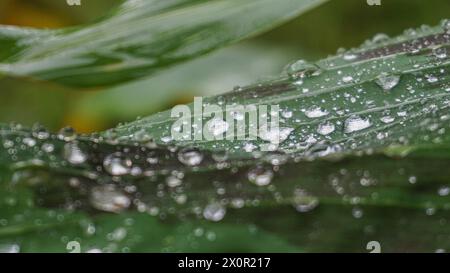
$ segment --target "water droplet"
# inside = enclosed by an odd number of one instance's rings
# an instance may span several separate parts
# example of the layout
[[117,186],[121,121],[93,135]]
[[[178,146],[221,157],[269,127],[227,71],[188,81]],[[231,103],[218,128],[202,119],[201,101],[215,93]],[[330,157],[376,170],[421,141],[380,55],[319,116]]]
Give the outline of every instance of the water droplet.
[[161,137],[161,141],[164,143],[168,143],[172,141],[173,140],[171,136],[163,136],[165,137]]
[[244,120],[245,118],[245,113],[243,111],[235,110],[230,112],[230,116],[234,118],[235,120],[240,121]]
[[436,58],[441,59],[446,59],[447,57],[447,49],[445,48],[439,47],[441,48],[436,48],[433,50],[433,54]]
[[44,143],[41,148],[43,149],[41,150],[47,153],[51,153],[53,152],[55,148],[53,144],[49,143]]
[[356,208],[356,207],[352,209],[352,213],[353,217],[358,219],[362,217],[363,215],[363,210],[359,208]]
[[305,110],[305,115],[309,118],[317,118],[325,116],[329,114],[329,112],[325,110],[320,107],[316,106],[313,106]]
[[64,158],[70,163],[75,165],[84,163],[87,159],[88,158],[86,154],[79,148],[78,144],[74,142],[69,142],[71,143],[66,143],[64,146]]
[[317,132],[322,135],[327,135],[335,131],[335,125],[333,123],[329,122],[325,122],[318,125]]
[[450,194],[450,187],[444,186],[442,188],[441,186],[438,190],[438,194],[441,196],[446,196]]
[[427,82],[431,83],[435,83],[439,81],[440,80],[436,77],[432,75],[426,75],[426,78]]
[[110,174],[114,176],[119,176],[129,174],[131,170],[132,165],[132,161],[128,158],[124,156],[121,152],[117,152],[109,155],[104,159],[103,164],[105,170]]
[[58,138],[62,140],[67,141],[67,142],[75,140],[77,135],[76,136],[76,132],[73,128],[69,127],[65,127],[60,130],[58,134]]
[[215,202],[217,203],[212,203],[208,205],[204,208],[203,213],[204,218],[210,221],[216,222],[220,221],[225,217],[226,211],[225,207],[221,205],[222,204]]
[[444,19],[441,24],[446,33],[449,34],[450,32],[450,20],[448,19]]
[[298,60],[288,65],[285,69],[285,70],[289,76],[290,75],[296,78],[300,78],[304,77],[309,74],[311,74],[319,70],[319,68],[314,64],[308,62],[304,60]]
[[213,159],[217,162],[225,162],[228,158],[228,153],[225,151],[217,151],[219,152],[215,152],[211,155]]
[[380,34],[376,34],[372,39],[372,43],[375,44],[379,44],[389,40],[389,36],[383,33],[378,33]]
[[47,139],[50,135],[50,134],[46,129],[46,128],[41,125],[37,124],[35,124],[32,129],[32,133],[35,138],[42,140]]
[[311,211],[318,206],[319,202],[318,198],[313,196],[312,196],[304,190],[302,189],[296,189],[294,192],[293,198],[292,200],[292,204],[297,211],[303,213]]
[[212,135],[216,137],[221,135],[227,131],[229,127],[229,124],[225,121],[219,118],[215,118],[209,121],[208,120],[207,126],[206,124],[208,130]]
[[344,54],[343,57],[344,60],[349,61],[355,60],[357,57],[358,56],[354,53],[348,52]]
[[190,166],[195,166],[199,165],[202,161],[203,160],[203,156],[201,152],[196,149],[187,148],[182,150],[178,153],[178,157],[179,161],[185,165]]
[[171,175],[166,178],[166,184],[170,187],[172,188],[180,186],[182,184],[182,180],[176,176],[175,175]]
[[264,158],[264,160],[275,166],[279,166],[285,164],[288,160],[289,158],[287,154],[282,152],[275,152],[267,154]]
[[272,128],[269,130],[261,130],[259,134],[259,137],[264,140],[273,143],[277,143],[275,144],[281,143],[287,139],[292,131],[294,130],[293,128],[289,128],[283,127],[285,128],[275,128],[277,129]]
[[36,144],[36,140],[32,138],[27,137],[23,139],[22,142],[26,145],[30,147],[34,147]]
[[130,198],[122,192],[117,189],[114,185],[105,185],[92,188],[90,198],[90,202],[93,207],[99,210],[110,212],[114,212],[118,213],[126,209],[130,206],[131,202]]
[[342,79],[343,82],[346,83],[351,83],[353,81],[353,77],[351,76],[344,76]]
[[363,118],[359,116],[352,116],[345,120],[344,129],[344,133],[350,133],[368,128],[372,125],[369,119],[367,118]]
[[390,123],[394,121],[395,119],[394,117],[388,116],[384,116],[379,119],[382,121],[382,122],[388,124],[386,123]]
[[383,73],[379,75],[375,82],[378,85],[384,90],[386,91],[390,91],[391,90],[399,84],[400,80],[400,76],[398,75],[391,75],[384,73]]
[[234,198],[233,200],[232,198],[231,205],[234,208],[240,209],[238,208],[242,208],[245,206],[245,202],[244,199],[240,198]]
[[127,230],[125,228],[121,227],[120,227],[116,229],[110,234],[108,234],[110,239],[114,241],[122,241],[127,235]]
[[255,168],[250,170],[247,174],[248,180],[258,186],[266,186],[271,183],[272,180],[274,175],[272,170],[268,169],[265,169],[261,167],[257,167]]
[[19,253],[20,251],[20,246],[17,244],[0,244],[0,253]]
[[284,111],[282,111],[281,116],[284,118],[291,118],[293,116],[293,112],[288,110]]
[[244,147],[243,148],[245,151],[249,153],[254,151],[257,147],[257,146],[252,143],[245,143]]
[[417,177],[415,176],[411,176],[408,178],[408,182],[411,184],[413,184],[417,183]]

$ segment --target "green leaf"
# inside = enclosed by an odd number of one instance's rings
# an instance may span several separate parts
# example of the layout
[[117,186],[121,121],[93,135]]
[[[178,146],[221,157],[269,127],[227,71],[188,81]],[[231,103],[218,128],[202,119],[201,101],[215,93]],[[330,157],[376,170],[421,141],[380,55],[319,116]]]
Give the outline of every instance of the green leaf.
[[[224,249],[207,242],[199,247],[199,251],[254,250],[255,238],[241,227],[262,230],[270,251],[346,251],[365,252],[366,243],[373,240],[380,241],[383,251],[435,251],[449,248],[447,220],[450,208],[449,165],[449,68],[450,24],[446,20],[441,26],[408,31],[405,35],[390,39],[378,36],[361,47],[315,63],[295,62],[277,79],[237,89],[219,96],[205,99],[204,104],[278,105],[284,114],[281,128],[289,128],[289,134],[274,151],[260,151],[261,144],[271,144],[263,138],[253,140],[167,141],[175,120],[167,111],[98,134],[77,136],[68,130],[53,135],[36,126],[31,131],[16,124],[1,126],[0,166],[5,169],[2,185],[6,190],[5,202],[10,205],[16,203],[14,196],[29,197],[28,209],[11,210],[12,215],[1,222],[0,233],[6,243],[24,242],[24,232],[40,229],[46,234],[53,233],[67,241],[68,228],[64,227],[60,233],[55,233],[54,221],[42,226],[30,224],[34,219],[41,220],[40,216],[21,217],[21,212],[33,214],[48,208],[59,213],[74,215],[61,218],[79,224],[79,217],[110,223],[117,229],[122,218],[155,222],[155,230],[145,231],[136,226],[140,251],[185,251],[185,241],[171,233],[174,226],[188,225],[195,234],[195,226],[206,221],[226,240],[236,242]],[[85,240],[89,247],[105,247],[105,233],[100,232]],[[24,219],[24,223],[14,224],[15,219]],[[251,153],[245,147],[255,147]],[[25,189],[28,194],[16,194]],[[108,235],[114,228],[106,228]],[[111,251],[124,251],[121,247]],[[35,241],[38,246],[46,243]],[[151,217],[162,219],[160,223]],[[120,214],[115,216],[104,212]]]
[[6,26],[0,27],[0,74],[22,77],[31,77],[77,87],[91,87],[112,85],[144,77],[180,62],[188,60],[218,48],[260,33],[274,27],[325,1],[323,0],[283,0],[274,2],[270,0],[185,0],[167,1],[157,0],[135,1],[127,0],[111,16],[91,25],[59,30],[38,30]]

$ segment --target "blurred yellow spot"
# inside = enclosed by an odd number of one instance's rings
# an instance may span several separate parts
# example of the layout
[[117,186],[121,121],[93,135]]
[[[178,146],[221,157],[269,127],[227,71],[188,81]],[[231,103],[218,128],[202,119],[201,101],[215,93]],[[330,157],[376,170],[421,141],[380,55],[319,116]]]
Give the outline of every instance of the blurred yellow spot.
[[44,9],[46,8],[41,8],[35,5],[25,3],[22,1],[9,1],[0,7],[0,24],[15,25],[22,26],[26,26],[40,28],[55,28],[62,27],[68,24],[67,20],[61,14],[55,13],[50,10]]
[[93,116],[84,116],[77,113],[78,114],[74,115],[69,114],[65,117],[63,126],[61,127],[68,126],[69,126],[73,128],[79,133],[87,133],[98,132],[106,129],[108,129],[103,126],[105,122],[101,119],[96,118]]

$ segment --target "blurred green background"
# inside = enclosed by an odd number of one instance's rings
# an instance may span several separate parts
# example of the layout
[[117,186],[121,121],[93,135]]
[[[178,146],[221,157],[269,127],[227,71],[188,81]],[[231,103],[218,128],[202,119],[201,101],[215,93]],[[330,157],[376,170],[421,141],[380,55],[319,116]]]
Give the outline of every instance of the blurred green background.
[[[248,84],[278,74],[287,63],[296,59],[315,60],[335,53],[338,48],[349,48],[357,46],[378,33],[385,33],[391,36],[402,33],[405,29],[425,24],[436,25],[444,18],[450,18],[450,0],[381,0],[382,6],[369,6],[365,0],[332,0],[327,3],[290,22],[263,35],[215,52],[199,59],[185,63],[146,79],[104,90],[85,90],[78,92],[53,84],[31,81],[20,81],[9,78],[0,80],[0,87],[2,94],[0,101],[0,122],[19,122],[30,126],[38,121],[53,131],[69,124],[80,132],[97,131],[113,127],[119,123],[133,120],[139,116],[145,116],[169,108],[174,105],[191,101],[194,95],[210,95],[231,90],[234,86]],[[122,1],[118,0],[82,0],[82,6],[68,6],[65,0],[0,0],[0,24],[5,24],[46,28],[56,28],[93,22],[106,15]]]

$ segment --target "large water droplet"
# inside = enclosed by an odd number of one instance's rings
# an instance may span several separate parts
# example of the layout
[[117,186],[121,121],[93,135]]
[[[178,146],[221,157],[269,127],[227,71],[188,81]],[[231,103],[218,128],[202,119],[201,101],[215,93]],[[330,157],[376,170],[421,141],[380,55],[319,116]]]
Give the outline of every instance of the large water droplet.
[[368,128],[372,125],[369,119],[367,118],[363,118],[359,116],[352,116],[345,120],[344,129],[344,133],[349,133],[362,130]]
[[395,87],[399,84],[400,80],[400,76],[398,75],[391,75],[384,73],[383,73],[379,75],[375,82],[376,82],[376,84],[380,86],[383,90],[388,91],[392,90]]
[[70,163],[75,165],[84,163],[87,159],[88,158],[86,154],[79,148],[78,144],[74,142],[69,142],[71,143],[66,143],[64,146],[64,158]]

